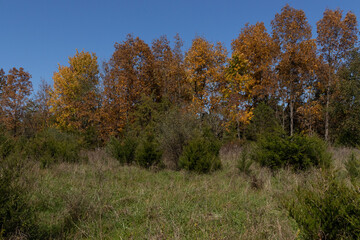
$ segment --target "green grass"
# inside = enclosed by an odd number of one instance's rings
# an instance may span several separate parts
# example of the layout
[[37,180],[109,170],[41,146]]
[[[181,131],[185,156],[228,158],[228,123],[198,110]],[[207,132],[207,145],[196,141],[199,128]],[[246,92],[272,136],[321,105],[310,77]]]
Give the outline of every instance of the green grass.
[[38,223],[43,230],[49,232],[52,238],[59,239],[217,239],[295,239],[298,229],[294,221],[288,217],[288,213],[280,205],[275,190],[278,180],[265,170],[258,168],[257,176],[262,184],[255,188],[251,178],[241,174],[236,168],[236,162],[228,155],[223,154],[222,159],[224,166],[222,170],[209,174],[199,174],[180,171],[163,170],[159,171],[142,169],[135,166],[122,166],[115,160],[110,159],[101,152],[94,152],[88,155],[90,160],[86,163],[65,163],[57,164],[45,169],[35,165],[30,168],[27,175],[28,183],[32,193],[31,202],[37,208]]

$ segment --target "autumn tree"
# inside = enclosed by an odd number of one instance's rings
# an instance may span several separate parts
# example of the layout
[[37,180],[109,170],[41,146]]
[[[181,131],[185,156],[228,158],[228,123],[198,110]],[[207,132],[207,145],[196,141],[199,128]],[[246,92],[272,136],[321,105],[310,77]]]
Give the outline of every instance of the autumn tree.
[[29,99],[29,96],[32,90],[32,84],[30,81],[31,75],[22,68],[17,69],[13,67],[6,76],[3,70],[0,71],[0,106],[1,110],[0,121],[5,127],[15,135],[17,135],[20,133],[23,121],[24,112]]
[[274,96],[276,89],[276,85],[273,68],[278,51],[278,47],[275,43],[273,39],[267,31],[263,22],[252,25],[246,24],[239,34],[238,38],[232,41],[232,46],[233,54],[244,57],[247,62],[248,72],[253,80],[252,86],[248,86],[251,90],[251,94],[255,105],[263,101],[268,101]]
[[154,80],[153,73],[153,68],[154,58],[150,47],[142,40],[138,37],[134,38],[132,35],[128,35],[126,40],[121,43],[116,43],[114,52],[110,60],[105,65],[104,90],[104,99],[102,111],[102,131],[104,139],[111,135],[116,135],[120,133],[126,124],[131,122],[131,113],[135,110],[136,106],[140,101],[142,95],[150,95],[154,93],[155,99],[159,97],[160,85]]
[[336,83],[336,88],[338,93],[333,96],[333,105],[329,114],[332,118],[335,124],[331,127],[334,136],[337,142],[347,146],[356,147],[360,146],[360,53],[359,49],[356,49],[347,56],[344,64],[340,68],[336,75],[340,79]]
[[238,138],[241,138],[241,132],[249,122],[253,114],[252,112],[253,98],[252,92],[255,80],[251,75],[249,69],[248,65],[249,63],[242,54],[239,54],[235,52],[232,57],[228,62],[228,66],[227,66],[224,80],[221,85],[220,89],[221,97],[222,114],[226,119],[226,128],[235,124]]
[[191,95],[192,93],[192,102],[191,107],[194,112],[202,114],[207,111],[210,112],[217,108],[220,102],[219,88],[224,77],[225,65],[227,58],[227,51],[221,43],[213,44],[207,41],[205,38],[198,37],[193,40],[191,47],[186,54],[185,59],[185,66],[187,74],[187,81]]
[[173,57],[173,59],[171,67],[172,71],[172,77],[176,87],[175,86],[176,91],[174,94],[174,102],[178,104],[182,104],[183,102],[187,102],[192,99],[191,98],[188,90],[186,86],[186,73],[184,63],[184,55],[182,50],[183,44],[183,42],[179,34],[176,34],[174,38]]
[[159,91],[154,95],[157,95],[160,100],[164,96],[168,99],[174,104],[179,104],[185,96],[184,88],[185,80],[185,74],[183,66],[183,55],[181,49],[182,45],[182,41],[177,33],[175,37],[175,45],[173,50],[170,46],[170,41],[165,37],[167,36],[162,36],[158,39],[154,40],[152,44],[152,50],[154,58],[153,71],[154,76],[154,80],[159,88],[157,90]]
[[34,97],[30,99],[26,107],[24,121],[24,127],[25,135],[29,136],[33,136],[37,132],[46,129],[50,124],[50,109],[49,105],[50,95],[51,86],[43,79],[42,79],[38,90]]
[[[5,72],[1,67],[0,72],[0,101],[1,101],[3,94],[3,89],[6,83],[6,77]],[[1,119],[3,112],[2,114],[2,109],[0,106],[0,117]]]
[[99,105],[99,94],[98,89],[99,77],[99,73],[97,60],[97,56],[93,53],[81,51],[81,52],[76,51],[75,56],[69,58],[69,66],[58,66],[58,71],[54,73],[53,78],[54,83],[53,88],[49,93],[50,95],[49,103],[51,112],[54,116],[56,126],[67,131],[78,131],[81,133],[88,131],[96,126],[97,118],[97,112]]
[[282,96],[282,101],[286,103],[289,109],[290,129],[290,135],[293,135],[294,131],[294,123],[295,113],[304,95],[306,88],[310,85],[314,78],[314,71],[316,60],[316,45],[314,40],[312,38],[311,27],[308,22],[304,12],[293,8],[287,5],[282,8],[281,14],[276,14],[275,19],[271,22],[273,31],[274,42],[280,47],[279,59],[276,68],[279,78],[279,92],[283,93]]
[[325,139],[329,140],[329,109],[331,98],[332,90],[336,83],[336,73],[347,54],[354,46],[357,39],[357,22],[356,17],[352,12],[348,12],[343,19],[343,12],[339,9],[334,10],[326,9],[321,20],[317,22],[317,43],[318,43],[321,56],[325,65],[323,73],[320,77],[322,80],[322,87],[325,94]]

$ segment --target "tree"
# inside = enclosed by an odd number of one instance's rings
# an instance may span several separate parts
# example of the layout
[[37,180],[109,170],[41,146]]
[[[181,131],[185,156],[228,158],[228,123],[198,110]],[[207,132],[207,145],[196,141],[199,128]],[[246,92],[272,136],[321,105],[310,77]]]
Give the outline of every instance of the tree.
[[281,9],[282,10],[280,14],[276,14],[275,19],[271,22],[273,30],[273,35],[275,43],[279,45],[280,51],[277,69],[279,80],[279,90],[282,94],[282,101],[286,103],[289,108],[290,128],[290,135],[293,135],[294,131],[294,114],[305,92],[306,87],[310,85],[314,78],[314,71],[316,60],[316,46],[315,42],[311,37],[311,28],[306,18],[305,13],[301,10],[297,10],[287,5]]
[[32,136],[38,132],[47,128],[50,124],[50,106],[49,108],[50,94],[51,86],[42,79],[39,89],[35,95],[34,98],[29,101],[27,105],[25,110],[24,125],[25,135]]
[[337,75],[340,81],[337,81],[337,87],[339,93],[334,96],[334,103],[329,114],[335,120],[334,129],[334,133],[337,138],[337,141],[342,144],[354,147],[360,146],[360,54],[359,50],[354,50],[348,56],[344,65],[339,70]]
[[234,53],[231,59],[229,59],[228,64],[226,71],[225,78],[221,85],[222,107],[222,113],[226,118],[226,122],[227,128],[230,126],[235,124],[236,126],[238,138],[241,138],[241,131],[249,122],[252,116],[252,102],[253,104],[252,92],[254,84],[254,80],[250,74],[248,68],[248,62],[242,54]]
[[325,140],[329,140],[329,109],[331,98],[331,93],[332,89],[336,84],[336,73],[347,54],[354,46],[357,39],[357,23],[356,16],[349,11],[343,20],[341,9],[332,10],[326,9],[321,20],[317,22],[317,42],[319,46],[320,53],[325,65],[325,69],[324,73],[321,77],[323,90],[326,98],[325,103],[326,103],[325,114]]
[[69,58],[69,66],[63,66],[59,65],[58,72],[54,73],[53,78],[54,84],[53,89],[49,92],[50,96],[49,102],[51,114],[54,114],[55,126],[68,131],[76,131],[83,133],[90,130],[96,126],[97,120],[97,113],[99,106],[99,94],[98,90],[99,74],[97,59],[96,55],[93,53],[76,51],[75,56]]
[[20,132],[25,109],[28,102],[29,96],[32,90],[32,84],[30,81],[31,75],[22,68],[17,69],[13,67],[6,76],[3,70],[0,71],[0,94],[0,106],[1,110],[0,121],[3,125],[15,135],[18,135]]
[[191,47],[186,54],[185,61],[185,66],[187,74],[187,79],[189,90],[193,97],[191,107],[194,112],[202,114],[207,111],[210,112],[218,107],[220,100],[218,92],[220,85],[223,80],[227,56],[227,52],[220,42],[215,45],[212,44],[202,37],[198,37],[193,40]]
[[154,80],[153,73],[153,68],[154,58],[150,48],[145,42],[138,37],[135,38],[129,34],[124,42],[115,44],[115,51],[109,61],[105,65],[104,90],[104,99],[102,111],[102,132],[104,139],[111,135],[118,135],[123,129],[125,125],[131,122],[131,113],[135,110],[136,106],[140,101],[142,95],[150,95],[154,93],[154,100],[159,97],[159,84]]
[[255,105],[263,101],[269,101],[271,97],[273,97],[275,93],[275,87],[276,85],[273,68],[278,52],[278,47],[271,36],[267,32],[263,22],[252,25],[246,24],[239,35],[238,38],[232,41],[232,49],[234,54],[242,55],[247,61],[249,75],[253,78],[253,85],[248,87],[252,89],[252,97]]

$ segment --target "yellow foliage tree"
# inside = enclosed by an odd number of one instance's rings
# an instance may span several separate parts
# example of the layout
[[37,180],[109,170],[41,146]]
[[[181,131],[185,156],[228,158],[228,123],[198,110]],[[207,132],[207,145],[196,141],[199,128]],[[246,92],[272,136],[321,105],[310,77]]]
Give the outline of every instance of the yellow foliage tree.
[[253,93],[253,87],[255,83],[254,79],[249,72],[248,64],[249,63],[242,54],[234,53],[231,59],[229,60],[227,69],[226,70],[226,76],[221,86],[222,105],[223,115],[227,118],[226,125],[228,128],[231,125],[236,124],[237,132],[239,139],[241,136],[241,130],[248,124],[251,119],[253,115],[252,109]]
[[99,72],[96,54],[82,51],[81,53],[77,51],[75,56],[69,58],[69,66],[63,66],[59,65],[58,72],[54,73],[53,78],[54,84],[53,89],[49,92],[50,96],[49,104],[50,106],[50,110],[54,115],[55,121],[55,125],[63,130],[83,132],[95,126],[97,119],[97,112],[99,105],[99,95],[97,86],[99,82]]

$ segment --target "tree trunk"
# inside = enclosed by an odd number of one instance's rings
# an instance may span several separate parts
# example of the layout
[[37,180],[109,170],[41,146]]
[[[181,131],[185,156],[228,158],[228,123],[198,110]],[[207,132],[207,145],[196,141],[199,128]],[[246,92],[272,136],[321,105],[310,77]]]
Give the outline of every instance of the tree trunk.
[[328,141],[329,137],[329,110],[330,94],[330,84],[328,84],[327,91],[326,103],[325,118],[325,140]]
[[294,125],[294,121],[293,106],[294,108],[293,104],[293,101],[291,98],[290,103],[290,136],[294,135],[293,134]]
[[327,94],[326,99],[325,119],[325,140],[328,141],[329,139],[329,112],[330,94],[331,76],[331,63],[328,65],[330,65],[328,75],[328,81],[326,93]]

